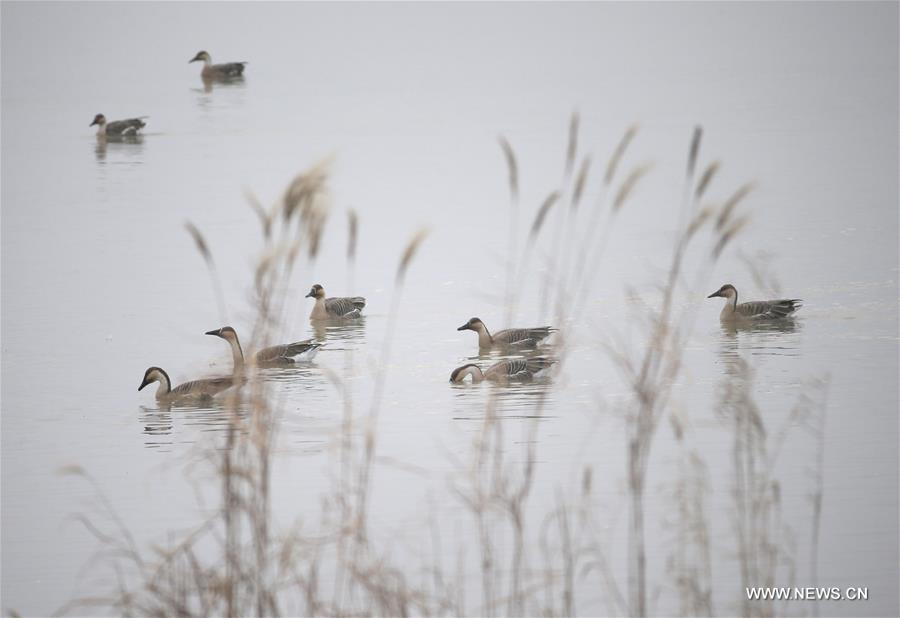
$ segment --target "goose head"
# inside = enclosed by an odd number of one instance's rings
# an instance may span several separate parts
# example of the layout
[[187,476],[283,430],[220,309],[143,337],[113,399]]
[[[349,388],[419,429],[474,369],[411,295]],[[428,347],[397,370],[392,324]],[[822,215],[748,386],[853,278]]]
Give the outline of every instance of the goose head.
[[155,382],[160,382],[166,385],[169,385],[169,379],[165,371],[158,367],[153,366],[146,370],[142,381],[137,391],[141,390],[145,387]]
[[471,375],[474,383],[483,377],[483,373],[477,365],[470,363],[457,368],[451,373],[450,379],[450,383],[462,383],[467,376]]
[[227,341],[231,342],[237,340],[237,336],[235,330],[229,326],[225,326],[221,328],[209,331],[204,334],[211,335],[219,337]]
[[461,326],[457,328],[458,331],[469,330],[480,332],[486,329],[481,319],[477,317],[473,317]]
[[305,297],[311,297],[315,299],[321,299],[325,298],[325,290],[320,284],[316,284],[311,287],[310,292]]
[[719,290],[709,295],[707,298],[722,297],[727,299],[731,299],[736,297],[737,293],[736,288],[730,284],[726,284],[721,286]]
[[102,126],[106,124],[106,117],[102,114],[96,114],[92,122],[89,126],[97,125]]
[[201,50],[188,62],[191,63],[197,61],[201,61],[207,64],[211,63],[211,57],[208,52]]

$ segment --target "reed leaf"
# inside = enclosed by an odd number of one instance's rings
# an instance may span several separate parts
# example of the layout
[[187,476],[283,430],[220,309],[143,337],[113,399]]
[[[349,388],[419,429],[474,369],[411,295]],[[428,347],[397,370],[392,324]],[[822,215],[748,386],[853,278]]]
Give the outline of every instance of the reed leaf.
[[348,234],[347,257],[349,261],[355,260],[357,248],[358,234],[358,216],[355,210],[351,209],[348,213]]
[[604,177],[604,185],[609,185],[614,177],[616,170],[629,145],[634,138],[638,130],[637,124],[631,126],[626,130],[609,160]]
[[720,161],[714,161],[706,167],[696,188],[695,193],[695,198],[699,200],[703,195],[708,186],[716,174],[720,166]]
[[565,172],[567,177],[571,174],[577,154],[578,142],[578,138],[580,119],[578,112],[574,111],[570,119],[568,141],[566,160],[566,168]]
[[498,141],[503,151],[508,170],[508,180],[510,193],[513,200],[517,200],[519,195],[519,180],[517,160],[513,149],[510,143],[503,135],[498,137]]
[[572,206],[573,210],[577,208],[581,200],[588,176],[591,163],[591,156],[586,156],[582,161],[576,180],[573,193]]
[[703,132],[702,127],[698,125],[695,127],[692,138],[689,154],[687,169],[687,173],[689,178],[693,176],[699,155]]
[[735,208],[755,187],[754,183],[746,183],[739,188],[724,204],[716,223],[716,230],[719,231],[723,229],[729,220]]
[[261,202],[253,192],[246,188],[244,195],[249,205],[259,219],[262,227],[264,238],[269,240],[271,233],[271,225],[272,221],[270,215],[263,206]]
[[413,235],[405,248],[398,266],[396,277],[398,282],[403,280],[407,271],[421,244],[429,234],[427,228],[421,228]]
[[196,226],[189,221],[185,222],[185,227],[192,237],[199,252],[207,263],[212,263],[212,256],[207,244],[202,234]]
[[650,171],[653,165],[648,163],[635,167],[630,173],[620,187],[613,202],[613,211],[617,212],[628,198],[633,191],[638,182]]
[[548,195],[545,199],[538,211],[531,227],[530,236],[532,239],[537,236],[544,222],[549,211],[560,197],[559,191],[555,191]]

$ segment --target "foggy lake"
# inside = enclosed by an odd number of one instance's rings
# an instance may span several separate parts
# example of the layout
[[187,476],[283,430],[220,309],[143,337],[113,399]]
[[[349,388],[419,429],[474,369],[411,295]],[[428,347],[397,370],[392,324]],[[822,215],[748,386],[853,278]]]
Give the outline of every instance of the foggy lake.
[[[221,499],[216,457],[254,432],[252,403],[160,406],[150,388],[136,391],[148,366],[162,366],[176,384],[233,370],[228,345],[204,332],[231,324],[249,349],[260,316],[254,276],[270,250],[250,201],[276,209],[296,175],[324,169],[327,216],[314,257],[303,244],[292,271],[274,290],[284,301],[269,332],[273,344],[311,339],[324,344],[313,362],[259,371],[271,409],[270,534],[280,542],[293,532],[325,537],[319,526],[341,508],[344,446],[375,437],[367,506],[369,559],[394,569],[390,585],[430,590],[424,601],[411,592],[410,614],[635,614],[630,573],[629,420],[637,398],[625,359],[643,359],[680,233],[693,212],[720,207],[743,186],[752,187],[733,212],[747,221],[714,259],[716,211],[691,243],[671,301],[684,337],[648,451],[643,495],[648,615],[696,613],[674,572],[703,563],[714,615],[763,614],[746,606],[745,585],[868,588],[868,601],[787,602],[773,606],[775,614],[898,615],[898,339],[898,5],[825,3],[2,3],[2,612],[47,616],[74,599],[117,594],[114,561],[80,518],[106,531],[127,528],[141,552],[174,545],[218,510]],[[771,517],[764,541],[777,549],[771,580],[744,583],[739,549],[735,422],[727,410],[746,395],[765,448],[760,472]],[[518,354],[480,353],[475,333],[456,329],[475,315],[491,329],[552,325],[558,329],[539,353],[559,356],[551,376],[512,384],[449,384],[452,369],[470,363],[483,367]],[[493,502],[481,532],[470,499],[477,474],[497,492],[502,469],[517,481],[533,473],[523,510],[527,597],[511,602],[509,510]],[[727,282],[739,289],[740,300],[803,299],[803,307],[787,327],[735,329],[719,323],[724,299],[706,297]],[[311,324],[310,287],[317,282],[332,296],[365,296],[362,320]],[[204,84],[193,55],[207,49],[215,62],[247,61],[243,81]],[[147,116],[141,137],[99,141],[89,122],[99,112],[111,120]],[[705,542],[685,544],[685,494],[701,503]],[[328,613],[286,586],[281,614]],[[611,158],[630,126],[636,128],[610,184],[603,181]],[[510,175],[499,136],[512,145],[519,197],[511,206]],[[200,230],[214,262],[214,279],[184,223]],[[585,550],[566,565],[562,521]],[[692,185],[684,180],[696,127],[703,127]],[[325,550],[320,585],[329,601],[336,567]],[[685,210],[703,170],[715,171],[692,213]],[[485,592],[484,538],[493,539],[492,591]],[[420,229],[427,234],[398,278],[403,250]],[[540,206],[554,190],[561,190],[537,233],[533,228]],[[612,205],[634,170],[644,170],[619,208]],[[369,602],[361,589],[347,595],[347,615]],[[348,260],[350,212],[358,218],[358,243]],[[121,613],[109,603],[104,610],[67,607],[68,614]],[[587,169],[580,201],[574,201],[579,170]],[[202,546],[200,557],[215,563],[218,549]],[[301,564],[313,552],[299,543]]]

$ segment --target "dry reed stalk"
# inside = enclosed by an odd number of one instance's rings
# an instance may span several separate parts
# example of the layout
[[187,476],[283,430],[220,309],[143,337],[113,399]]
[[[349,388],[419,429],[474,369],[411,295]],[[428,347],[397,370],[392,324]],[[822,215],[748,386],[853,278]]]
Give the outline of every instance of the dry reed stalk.
[[264,240],[268,240],[271,236],[272,218],[271,213],[264,208],[261,202],[253,192],[248,189],[243,193],[248,204],[260,220]]
[[207,266],[212,283],[219,310],[221,323],[228,323],[227,312],[224,299],[224,295],[213,258],[205,239],[199,229],[188,220],[185,224],[185,228],[194,240],[196,248],[203,258]]
[[565,177],[569,177],[572,172],[577,154],[580,120],[580,116],[576,110],[571,114],[568,135],[568,143],[566,153],[565,171],[564,173]]
[[348,210],[347,227],[347,251],[346,255],[347,263],[347,279],[348,289],[355,289],[356,257],[358,249],[359,229],[359,218],[355,209]]
[[[637,125],[632,125],[626,131],[608,160],[599,199],[591,212],[589,221],[586,226],[586,230],[580,241],[577,264],[571,284],[567,288],[570,292],[574,290],[573,303],[578,313],[583,305],[583,299],[591,285],[585,281],[586,272],[593,272],[593,268],[589,269],[588,266],[594,266],[600,261],[608,241],[612,219],[604,229],[604,235],[600,241],[596,241],[596,231],[602,213],[607,212],[605,208],[608,188],[615,175],[616,170],[628,147],[637,132]],[[608,216],[612,217],[611,210]]]
[[510,199],[510,209],[508,229],[506,287],[505,296],[506,318],[508,324],[514,317],[516,300],[514,283],[517,279],[516,274],[516,258],[519,254],[517,241],[518,237],[519,202],[519,175],[515,152],[507,139],[502,135],[497,138],[503,153],[507,168]]
[[347,255],[347,259],[350,264],[355,263],[357,249],[358,235],[358,226],[359,228],[358,216],[355,210],[352,209],[348,211],[348,234]]
[[519,178],[518,167],[514,150],[509,142],[503,135],[498,137],[498,141],[502,149],[507,166],[508,176],[508,183],[511,199],[514,204],[518,202],[519,192]]

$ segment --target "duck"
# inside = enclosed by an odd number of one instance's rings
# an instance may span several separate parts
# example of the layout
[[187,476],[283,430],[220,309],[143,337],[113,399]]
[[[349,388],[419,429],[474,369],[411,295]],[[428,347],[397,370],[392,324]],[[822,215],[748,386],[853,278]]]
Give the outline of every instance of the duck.
[[463,383],[467,376],[471,376],[473,384],[486,380],[502,383],[519,380],[528,380],[545,374],[557,360],[546,357],[533,357],[531,358],[518,358],[502,360],[492,365],[486,370],[482,370],[478,365],[470,363],[457,368],[451,373],[450,383]]
[[790,318],[802,307],[803,300],[799,299],[783,299],[764,301],[751,301],[738,304],[738,292],[732,284],[725,284],[706,298],[722,297],[727,300],[720,315],[720,320],[724,322],[780,320]]
[[201,50],[188,62],[202,61],[204,65],[201,73],[201,77],[208,80],[217,79],[223,80],[241,78],[247,61],[218,64],[212,64],[212,60],[209,53]]
[[[258,365],[265,366],[292,364],[298,361],[310,361],[315,357],[322,344],[316,343],[307,340],[292,343],[273,346],[259,350],[255,355],[255,360]],[[240,373],[244,368],[244,355],[236,331],[229,325],[224,327],[206,332],[205,334],[219,337],[228,342],[231,348],[234,362],[234,373]]]
[[483,349],[489,349],[493,347],[535,347],[557,329],[548,326],[529,328],[514,328],[502,330],[492,335],[479,317],[473,317],[457,329],[458,331],[469,330],[475,331],[478,335],[479,347]]
[[145,116],[108,122],[102,113],[97,113],[89,126],[98,125],[97,134],[98,137],[112,136],[123,137],[137,135],[140,130],[147,124],[143,120],[149,117]]
[[327,298],[323,286],[319,284],[314,284],[306,296],[315,298],[315,304],[310,315],[310,320],[317,320],[337,318],[351,319],[360,318],[362,309],[366,306],[366,299],[362,297],[337,297]]
[[138,391],[155,382],[160,383],[155,396],[157,401],[169,403],[178,402],[199,402],[210,401],[216,395],[234,386],[244,384],[247,379],[239,380],[232,376],[193,380],[172,388],[170,379],[167,373],[159,367],[153,366],[146,370]]

